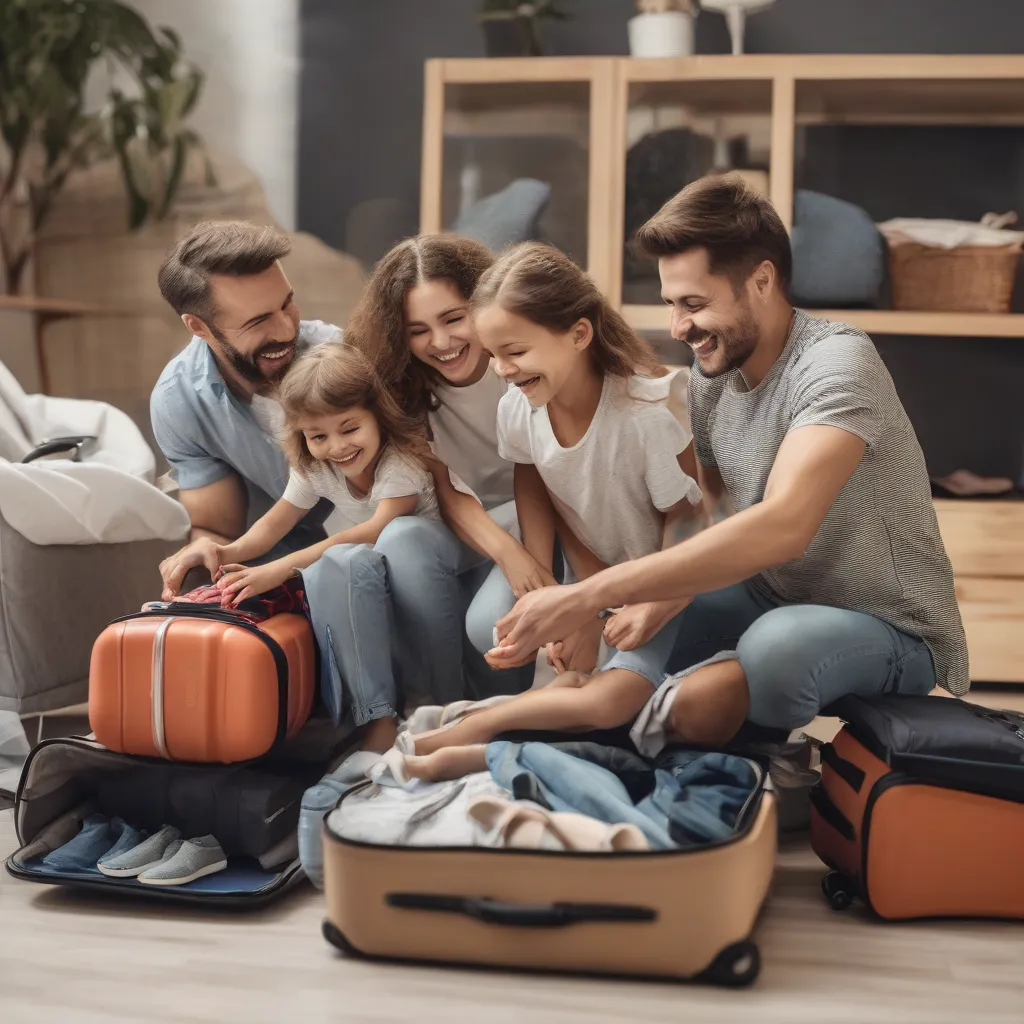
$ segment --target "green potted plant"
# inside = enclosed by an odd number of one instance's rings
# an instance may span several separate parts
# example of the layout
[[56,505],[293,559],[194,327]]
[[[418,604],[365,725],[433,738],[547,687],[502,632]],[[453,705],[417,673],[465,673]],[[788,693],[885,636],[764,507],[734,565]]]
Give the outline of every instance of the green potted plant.
[[479,19],[483,27],[486,53],[488,57],[537,56],[542,54],[540,23],[544,20],[567,20],[570,16],[558,6],[558,0],[483,0]]
[[[3,286],[12,294],[20,290],[38,232],[69,175],[104,159],[117,158],[128,197],[129,226],[135,229],[148,219],[166,217],[174,201],[191,150],[203,148],[199,136],[185,124],[201,93],[203,74],[183,60],[180,39],[167,28],[155,30],[131,7],[116,0],[0,0],[0,270]],[[104,101],[98,110],[86,107],[86,84],[94,73],[103,73]]]

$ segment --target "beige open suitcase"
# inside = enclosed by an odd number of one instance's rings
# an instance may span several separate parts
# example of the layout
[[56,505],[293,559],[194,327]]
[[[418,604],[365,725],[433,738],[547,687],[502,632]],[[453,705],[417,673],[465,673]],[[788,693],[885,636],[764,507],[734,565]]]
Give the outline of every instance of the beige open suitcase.
[[763,789],[729,841],[697,849],[633,853],[565,853],[483,848],[401,847],[353,842],[335,834],[324,819],[324,860],[327,915],[323,928],[326,939],[347,954],[363,958],[698,981],[731,986],[750,985],[760,972],[760,955],[750,936],[772,880],[777,844],[777,818],[774,796]]

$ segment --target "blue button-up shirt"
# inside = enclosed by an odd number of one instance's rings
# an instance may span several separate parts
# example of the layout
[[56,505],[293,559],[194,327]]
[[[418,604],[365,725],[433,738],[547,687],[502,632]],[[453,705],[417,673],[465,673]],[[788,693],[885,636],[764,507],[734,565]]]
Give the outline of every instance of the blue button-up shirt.
[[[242,478],[249,492],[249,525],[284,494],[289,474],[288,463],[276,440],[265,432],[246,403],[239,401],[227,386],[208,343],[195,336],[187,347],[168,363],[154,387],[150,402],[151,420],[156,441],[167,460],[180,490],[203,488],[234,472]],[[299,328],[298,349],[342,338],[339,328],[319,321],[302,321]]]

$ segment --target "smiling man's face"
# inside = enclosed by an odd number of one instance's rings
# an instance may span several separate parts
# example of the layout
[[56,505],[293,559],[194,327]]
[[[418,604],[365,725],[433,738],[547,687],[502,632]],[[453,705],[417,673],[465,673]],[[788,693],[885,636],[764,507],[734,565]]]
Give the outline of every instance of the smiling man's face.
[[217,354],[243,379],[259,391],[271,390],[281,379],[295,358],[300,316],[291,287],[279,263],[260,273],[241,277],[218,275],[211,276],[211,301],[216,312],[212,322],[206,325]]
[[716,377],[742,366],[756,350],[761,334],[752,301],[752,276],[737,289],[729,276],[710,273],[707,252],[704,248],[694,248],[682,253],[660,258],[659,263],[663,299],[672,309],[671,332],[673,339],[690,346],[703,374],[708,377]]

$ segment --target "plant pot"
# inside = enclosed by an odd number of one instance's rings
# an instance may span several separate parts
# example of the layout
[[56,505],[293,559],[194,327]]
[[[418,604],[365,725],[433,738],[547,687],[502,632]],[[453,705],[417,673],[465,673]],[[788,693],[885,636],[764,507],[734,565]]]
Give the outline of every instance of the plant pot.
[[630,52],[633,57],[660,58],[688,56],[694,54],[694,32],[692,15],[679,11],[638,14],[628,21],[628,31]]
[[529,23],[524,19],[517,18],[502,20],[483,21],[482,26],[486,56],[490,58],[534,56],[540,55],[535,36],[530,30]]

